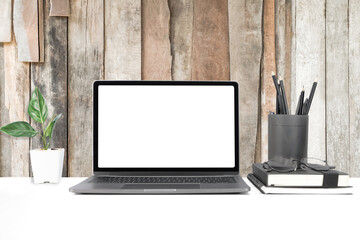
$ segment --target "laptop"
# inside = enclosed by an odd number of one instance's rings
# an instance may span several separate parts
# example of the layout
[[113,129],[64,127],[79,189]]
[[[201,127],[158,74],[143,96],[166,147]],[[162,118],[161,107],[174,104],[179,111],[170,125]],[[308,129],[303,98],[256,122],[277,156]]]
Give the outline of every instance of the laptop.
[[239,133],[238,86],[236,82],[152,81],[95,81],[93,85],[93,175],[77,185],[70,188],[70,192],[89,194],[164,194],[219,193],[243,193],[250,190],[239,174]]

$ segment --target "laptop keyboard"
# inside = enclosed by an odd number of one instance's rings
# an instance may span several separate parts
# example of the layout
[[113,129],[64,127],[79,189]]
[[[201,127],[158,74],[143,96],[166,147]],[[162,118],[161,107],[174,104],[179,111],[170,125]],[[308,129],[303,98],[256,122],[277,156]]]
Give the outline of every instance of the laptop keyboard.
[[236,183],[236,181],[234,177],[97,177],[90,181],[90,183],[103,183],[107,184],[116,183],[171,183],[190,183],[195,184],[193,183],[210,184],[227,184]]

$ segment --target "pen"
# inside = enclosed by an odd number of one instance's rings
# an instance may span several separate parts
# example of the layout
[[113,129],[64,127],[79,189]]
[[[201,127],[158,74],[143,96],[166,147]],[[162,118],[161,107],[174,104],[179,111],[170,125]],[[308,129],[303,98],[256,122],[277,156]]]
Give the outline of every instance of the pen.
[[281,76],[279,76],[280,84],[280,86],[282,94],[283,100],[282,98],[284,105],[283,103],[284,108],[284,112],[285,114],[289,114],[288,106],[287,101],[285,90],[284,85],[284,83]]
[[317,82],[315,81],[312,86],[311,92],[309,98],[308,104],[306,112],[307,115],[310,109],[311,105],[316,89],[317,86]]

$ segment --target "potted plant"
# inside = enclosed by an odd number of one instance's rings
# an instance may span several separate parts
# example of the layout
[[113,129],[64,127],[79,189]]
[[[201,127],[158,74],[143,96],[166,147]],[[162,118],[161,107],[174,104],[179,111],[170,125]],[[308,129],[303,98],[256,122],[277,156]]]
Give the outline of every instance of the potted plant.
[[43,146],[41,149],[35,149],[30,151],[30,158],[33,175],[35,183],[58,183],[61,179],[64,155],[64,148],[50,148],[54,126],[63,114],[55,115],[49,120],[47,125],[45,125],[48,115],[48,108],[42,95],[39,89],[36,87],[32,94],[28,108],[28,114],[34,121],[40,123],[42,128],[40,131],[36,131],[29,123],[22,121],[14,122],[0,128],[0,131],[14,137],[34,137],[40,134]]

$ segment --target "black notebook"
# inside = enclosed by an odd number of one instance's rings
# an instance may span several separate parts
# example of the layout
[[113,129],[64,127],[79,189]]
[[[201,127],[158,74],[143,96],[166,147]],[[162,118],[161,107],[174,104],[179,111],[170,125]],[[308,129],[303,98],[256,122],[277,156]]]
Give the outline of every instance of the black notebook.
[[345,187],[349,187],[349,175],[345,173],[334,170],[322,171],[316,171],[309,169],[304,170],[302,169],[297,169],[295,172],[281,173],[274,171],[267,172],[263,167],[263,164],[253,164],[252,168],[254,176],[257,178],[266,186],[296,187],[319,187],[328,188]]
[[268,187],[266,186],[258,179],[253,174],[249,173],[247,177],[249,180],[261,193],[266,194],[327,194],[325,195],[332,194],[353,194],[353,191],[351,187],[344,187],[330,188],[308,187]]

